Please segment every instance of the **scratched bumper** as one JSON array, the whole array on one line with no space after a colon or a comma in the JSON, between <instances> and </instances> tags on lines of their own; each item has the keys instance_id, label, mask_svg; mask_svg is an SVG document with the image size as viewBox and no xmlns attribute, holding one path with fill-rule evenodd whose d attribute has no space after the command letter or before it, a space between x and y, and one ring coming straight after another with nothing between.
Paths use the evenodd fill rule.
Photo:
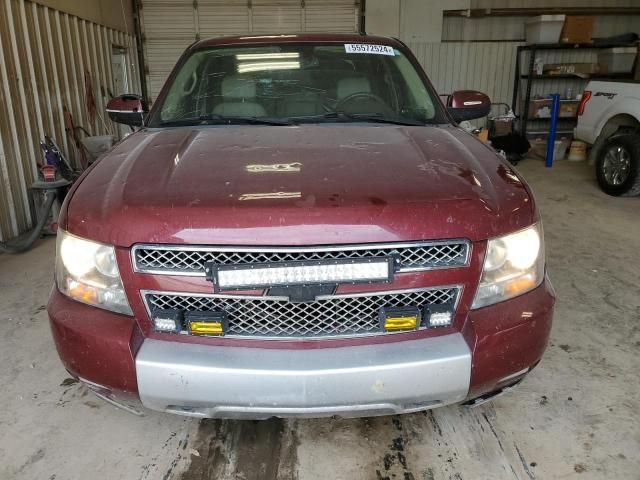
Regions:
<instances>
[{"instance_id":1,"label":"scratched bumper","mask_svg":"<svg viewBox=\"0 0 640 480\"><path fill-rule=\"evenodd\" d=\"M136 367L139 395L143 405L150 409L197 417L243 418L343 416L350 417L406 413L463 401L468 394L471 370L471 351L460 333L419 340L373 345L301 350L220 347L145 339L136 357Z\"/></svg>"}]
</instances>

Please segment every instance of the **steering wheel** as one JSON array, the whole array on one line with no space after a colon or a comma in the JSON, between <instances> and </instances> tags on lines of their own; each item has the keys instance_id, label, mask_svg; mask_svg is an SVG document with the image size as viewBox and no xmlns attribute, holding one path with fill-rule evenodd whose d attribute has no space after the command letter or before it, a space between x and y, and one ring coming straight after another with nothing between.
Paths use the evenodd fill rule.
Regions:
<instances>
[{"instance_id":1,"label":"steering wheel","mask_svg":"<svg viewBox=\"0 0 640 480\"><path fill-rule=\"evenodd\" d=\"M385 112L390 110L386 103L383 99L376 95L372 93L368 92L355 92L339 100L336 105L335 108L336 111L341 111L345 110L344 106L350 103L355 101L359 101L365 99L370 99L384 107Z\"/></svg>"}]
</instances>

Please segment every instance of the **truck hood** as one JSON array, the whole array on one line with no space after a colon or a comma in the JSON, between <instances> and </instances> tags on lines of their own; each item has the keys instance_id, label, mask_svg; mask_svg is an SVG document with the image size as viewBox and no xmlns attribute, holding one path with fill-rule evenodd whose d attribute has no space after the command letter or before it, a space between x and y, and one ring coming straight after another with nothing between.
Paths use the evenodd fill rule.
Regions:
<instances>
[{"instance_id":1,"label":"truck hood","mask_svg":"<svg viewBox=\"0 0 640 480\"><path fill-rule=\"evenodd\" d=\"M495 152L465 132L453 126L408 127L383 125L333 124L291 126L212 126L143 130L128 137L94 165L72 193L61 225L76 235L124 247L140 242L234 245L311 245L380 242L463 237L476 241L530 226L536 215L531 195L520 177Z\"/></svg>"}]
</instances>

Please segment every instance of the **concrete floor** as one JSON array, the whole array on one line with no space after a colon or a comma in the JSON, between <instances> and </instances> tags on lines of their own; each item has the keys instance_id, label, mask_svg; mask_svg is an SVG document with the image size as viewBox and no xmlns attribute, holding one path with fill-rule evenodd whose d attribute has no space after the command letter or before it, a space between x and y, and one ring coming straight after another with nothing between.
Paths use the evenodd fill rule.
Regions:
<instances>
[{"instance_id":1,"label":"concrete floor","mask_svg":"<svg viewBox=\"0 0 640 480\"><path fill-rule=\"evenodd\" d=\"M474 479L640 479L640 389L638 379L640 361L640 198L616 199L600 193L593 179L592 169L583 164L561 163L546 171L539 160L525 160L519 167L535 190L544 219L549 270L559 298L550 346L539 367L512 393L473 410L453 406L413 415L351 420L274 420L262 422L198 421L154 413L138 418L104 403L70 380L56 356L44 309L52 282L54 239L41 241L33 251L21 256L0 255L0 403L0 479L72 480L85 478L190 480L197 479L390 479L407 480Z\"/></svg>"}]
</instances>

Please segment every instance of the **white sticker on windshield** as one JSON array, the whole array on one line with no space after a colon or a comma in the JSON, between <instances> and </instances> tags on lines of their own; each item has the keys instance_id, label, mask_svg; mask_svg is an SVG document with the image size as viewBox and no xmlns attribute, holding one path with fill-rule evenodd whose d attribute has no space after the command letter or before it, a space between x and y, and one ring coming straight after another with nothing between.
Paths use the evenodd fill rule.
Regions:
<instances>
[{"instance_id":1,"label":"white sticker on windshield","mask_svg":"<svg viewBox=\"0 0 640 480\"><path fill-rule=\"evenodd\" d=\"M387 55L394 56L395 54L393 48L389 46L384 45L366 44L345 44L345 49L346 53L357 53L372 54Z\"/></svg>"}]
</instances>

